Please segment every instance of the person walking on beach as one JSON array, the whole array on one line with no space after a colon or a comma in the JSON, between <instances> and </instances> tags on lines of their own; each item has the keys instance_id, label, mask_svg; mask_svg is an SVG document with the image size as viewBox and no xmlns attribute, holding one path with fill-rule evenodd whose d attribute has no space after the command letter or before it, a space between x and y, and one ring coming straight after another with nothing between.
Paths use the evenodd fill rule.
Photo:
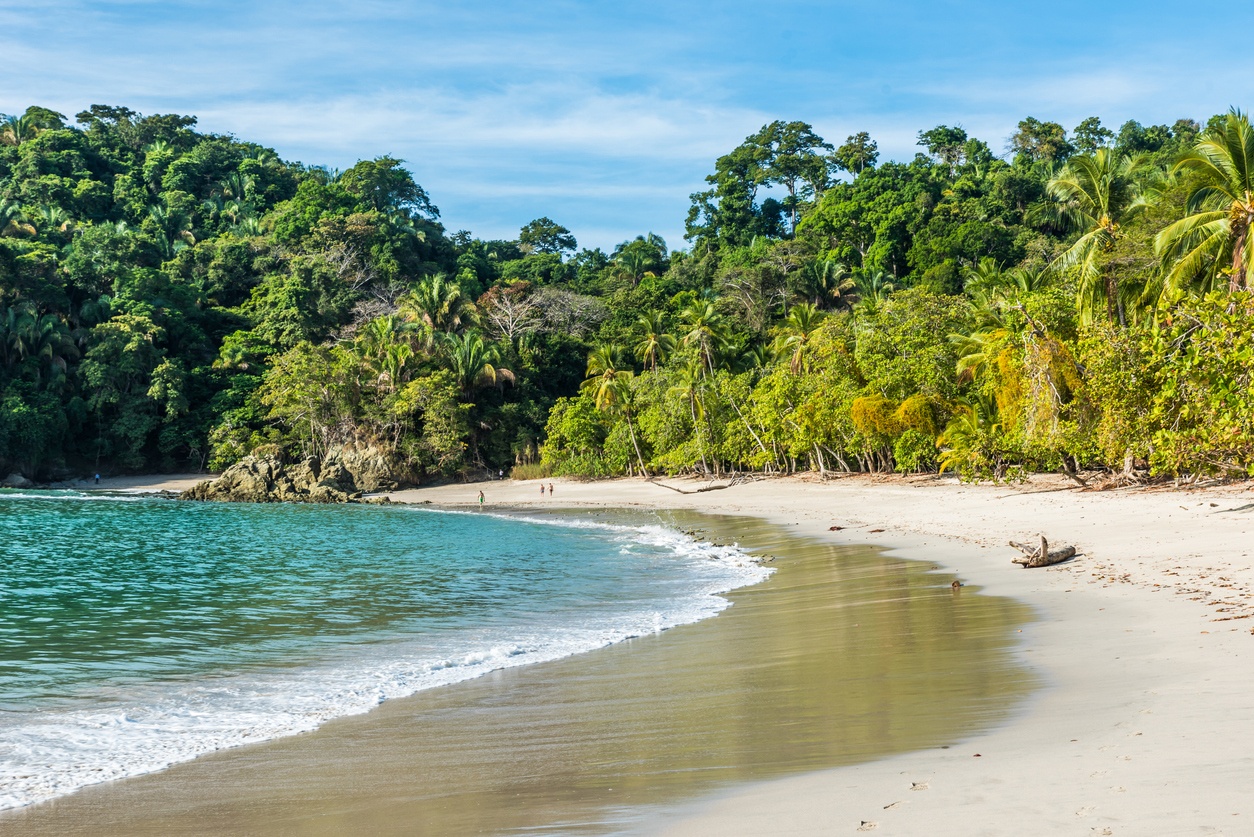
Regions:
<instances>
[{"instance_id":1,"label":"person walking on beach","mask_svg":"<svg viewBox=\"0 0 1254 837\"><path fill-rule=\"evenodd\" d=\"M549 496L552 497L554 493L554 487L552 483L550 483L548 487L549 492Z\"/></svg>"},{"instance_id":2,"label":"person walking on beach","mask_svg":"<svg viewBox=\"0 0 1254 837\"><path fill-rule=\"evenodd\" d=\"M97 472L94 476L94 481L96 485L99 485L100 481L100 476Z\"/></svg>"},{"instance_id":3,"label":"person walking on beach","mask_svg":"<svg viewBox=\"0 0 1254 837\"><path fill-rule=\"evenodd\" d=\"M541 483L540 488L540 492L542 496L543 497L545 493L545 487L544 483Z\"/></svg>"},{"instance_id":4,"label":"person walking on beach","mask_svg":"<svg viewBox=\"0 0 1254 837\"><path fill-rule=\"evenodd\" d=\"M485 496L483 491L481 490L478 495L478 500L480 508L484 507L485 500Z\"/></svg>"}]
</instances>

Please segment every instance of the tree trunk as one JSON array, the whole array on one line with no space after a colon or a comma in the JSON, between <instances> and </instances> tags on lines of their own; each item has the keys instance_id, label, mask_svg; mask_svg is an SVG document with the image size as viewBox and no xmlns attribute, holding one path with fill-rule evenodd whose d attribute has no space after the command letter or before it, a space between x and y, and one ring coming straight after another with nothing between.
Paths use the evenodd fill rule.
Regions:
<instances>
[{"instance_id":1,"label":"tree trunk","mask_svg":"<svg viewBox=\"0 0 1254 837\"><path fill-rule=\"evenodd\" d=\"M1229 292L1245 288L1247 284L1247 278L1245 274L1245 248L1248 235L1248 226L1243 226L1237 233L1233 248L1232 269Z\"/></svg>"},{"instance_id":2,"label":"tree trunk","mask_svg":"<svg viewBox=\"0 0 1254 837\"><path fill-rule=\"evenodd\" d=\"M738 417L746 427L757 444L764 454L769 453L756 432L749 422L745 418L735 401L729 394L728 399Z\"/></svg>"},{"instance_id":3,"label":"tree trunk","mask_svg":"<svg viewBox=\"0 0 1254 837\"><path fill-rule=\"evenodd\" d=\"M1076 553L1076 547L1068 546L1049 551L1047 539L1041 534L1039 545L1031 545L1010 541L1010 545L1024 553L1024 557L1012 559L1012 563L1020 564L1025 568L1033 568L1052 565L1073 557Z\"/></svg>"},{"instance_id":4,"label":"tree trunk","mask_svg":"<svg viewBox=\"0 0 1254 837\"><path fill-rule=\"evenodd\" d=\"M630 412L626 412L626 418L629 429L629 433L633 444L641 470L642 475L646 478L650 476L642 456L637 440Z\"/></svg>"},{"instance_id":5,"label":"tree trunk","mask_svg":"<svg viewBox=\"0 0 1254 837\"><path fill-rule=\"evenodd\" d=\"M695 400L690 397L690 412L693 423L693 430L697 435L702 464L704 472L708 474L709 470L708 464L705 457L704 444L700 438L700 434L698 425L698 421L695 409Z\"/></svg>"}]
</instances>

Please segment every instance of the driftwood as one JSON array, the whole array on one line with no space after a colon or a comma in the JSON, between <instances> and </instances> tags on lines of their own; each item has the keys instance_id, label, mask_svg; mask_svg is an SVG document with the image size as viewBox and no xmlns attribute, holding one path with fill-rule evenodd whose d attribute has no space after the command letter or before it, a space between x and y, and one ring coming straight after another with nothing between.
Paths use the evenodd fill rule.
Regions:
<instances>
[{"instance_id":1,"label":"driftwood","mask_svg":"<svg viewBox=\"0 0 1254 837\"><path fill-rule=\"evenodd\" d=\"M1076 553L1076 548L1072 546L1066 546L1050 551L1045 535L1041 534L1039 545L1030 545L1010 540L1009 544L1023 553L1024 557L1012 559L1012 563L1019 564L1025 568L1035 568L1059 563L1073 557Z\"/></svg>"},{"instance_id":2,"label":"driftwood","mask_svg":"<svg viewBox=\"0 0 1254 837\"><path fill-rule=\"evenodd\" d=\"M732 487L735 483L724 485L712 485L701 487L691 491L668 485L659 481L653 480L649 480L654 484L682 494L692 494L725 489Z\"/></svg>"}]
</instances>

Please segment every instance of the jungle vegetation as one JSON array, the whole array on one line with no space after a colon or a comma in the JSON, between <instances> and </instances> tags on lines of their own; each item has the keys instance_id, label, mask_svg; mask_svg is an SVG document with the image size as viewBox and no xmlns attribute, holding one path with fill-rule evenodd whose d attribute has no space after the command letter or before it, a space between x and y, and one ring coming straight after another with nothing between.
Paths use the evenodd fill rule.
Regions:
<instances>
[{"instance_id":1,"label":"jungle vegetation","mask_svg":"<svg viewBox=\"0 0 1254 837\"><path fill-rule=\"evenodd\" d=\"M508 242L446 231L434 201L397 159L382 155L341 171L283 161L268 147L196 130L196 118L94 105L73 119L38 106L0 120L0 471L49 478L87 472L223 468L257 450L313 455L349 443L392 451L428 478L495 472L586 475L822 471L954 471L969 479L1006 479L1028 471L1092 469L1182 477L1254 474L1254 254L1254 129L1242 111L1148 127L1131 120L1114 132L1092 117L1073 128L1027 117L1001 149L948 125L920 131L914 160L884 162L867 132L829 143L804 122L772 122L714 162L707 189L692 196L683 250L646 231L609 252L580 248L569 230L548 217L533 220Z\"/></svg>"}]
</instances>

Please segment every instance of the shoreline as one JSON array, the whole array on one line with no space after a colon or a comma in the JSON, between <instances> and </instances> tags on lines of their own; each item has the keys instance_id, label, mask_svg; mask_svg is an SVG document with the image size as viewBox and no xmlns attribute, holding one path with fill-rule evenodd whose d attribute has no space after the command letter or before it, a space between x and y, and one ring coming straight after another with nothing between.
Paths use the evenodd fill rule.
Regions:
<instances>
[{"instance_id":1,"label":"shoreline","mask_svg":"<svg viewBox=\"0 0 1254 837\"><path fill-rule=\"evenodd\" d=\"M1040 619L1024 628L1020 657L1044 678L1045 687L1013 721L945 751L926 750L855 766L747 786L659 813L633 833L693 837L771 833L809 835L871 831L901 835L1108 834L1254 834L1254 665L1254 518L1254 496L1249 485L1163 490L1076 491L1058 478L1036 478L1019 487L959 484L955 479L856 477L825 482L803 478L764 480L714 492L679 494L637 479L588 484L557 481L557 503L590 506L681 508L759 517L832 542L881 544L900 556L923 558L994 595L1005 595L1035 608ZM1039 532L1080 548L1077 558L1054 567L1026 570L1010 563L1009 539L1027 540ZM542 505L537 481L483 490L509 504ZM456 486L393 494L393 499L454 505L463 502ZM692 491L707 482L667 480Z\"/></svg>"},{"instance_id":2,"label":"shoreline","mask_svg":"<svg viewBox=\"0 0 1254 837\"><path fill-rule=\"evenodd\" d=\"M1254 669L1247 664L1254 653L1254 543L1250 542L1254 496L1246 486L1081 492L1051 478L1035 478L1023 487L965 486L946 479L848 477L829 482L797 477L755 481L720 491L680 494L640 480L579 483L556 479L557 497L539 496L539 482L489 482L392 492L394 500L472 509L482 488L491 506L699 511L759 518L829 543L879 545L903 557L923 559L992 595L1008 596L1033 608L1040 618L1024 627L1018 657L1043 679L1045 685L1011 721L942 750L922 750L852 766L739 786L688 802L641 812L631 834L704 835L845 833L869 830L887 834L1251 834L1254 809L1248 790L1254 777ZM1075 543L1081 555L1055 567L1026 571L1012 564L1008 538L1027 539L1043 530L1053 543ZM667 480L693 491L705 482Z\"/></svg>"},{"instance_id":3,"label":"shoreline","mask_svg":"<svg viewBox=\"0 0 1254 837\"><path fill-rule=\"evenodd\" d=\"M723 596L735 604L722 615L552 662L499 671L473 680L389 701L367 714L331 721L316 732L231 750L109 785L98 785L0 820L18 834L242 834L431 833L618 833L648 811L731 785L949 743L958 730L981 728L998 721L1029 692L1033 682L1009 657L1025 608L1005 599L956 593L925 564L885 559L879 550L828 546L753 519L563 511L553 510L563 520L702 528L712 542L736 538L779 558L776 575ZM938 701L928 690L938 684L944 693Z\"/></svg>"}]
</instances>

